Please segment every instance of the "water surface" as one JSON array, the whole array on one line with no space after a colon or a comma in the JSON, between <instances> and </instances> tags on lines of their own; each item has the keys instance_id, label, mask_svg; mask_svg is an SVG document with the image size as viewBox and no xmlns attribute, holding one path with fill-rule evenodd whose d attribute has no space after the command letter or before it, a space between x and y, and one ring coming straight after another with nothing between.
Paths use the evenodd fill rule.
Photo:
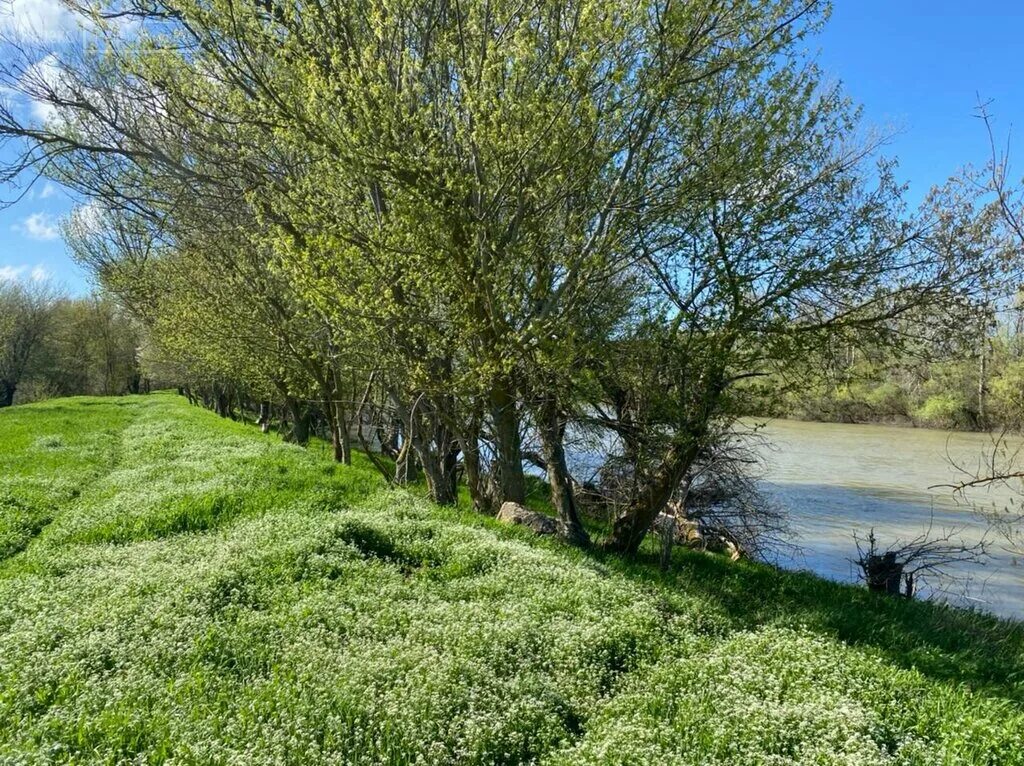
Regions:
<instances>
[{"instance_id":1,"label":"water surface","mask_svg":"<svg viewBox=\"0 0 1024 766\"><path fill-rule=\"evenodd\" d=\"M767 465L765 490L789 511L797 551L784 552L778 562L787 568L806 569L840 581L857 581L854 533L865 536L872 527L883 545L898 539L909 540L931 529L932 536L953 530L969 544L986 536L986 525L976 512L982 507L1003 506L1022 499L1006 486L973 490L967 499L957 498L949 489L934 486L964 480L954 463L971 470L979 467L984 455L992 451L992 437L982 434L871 425L851 425L770 420L763 430L772 446L764 449ZM995 535L990 535L992 557L987 562L952 565L949 578L932 578L922 593L1009 616L1024 617L1024 564L1003 549Z\"/></svg>"}]
</instances>

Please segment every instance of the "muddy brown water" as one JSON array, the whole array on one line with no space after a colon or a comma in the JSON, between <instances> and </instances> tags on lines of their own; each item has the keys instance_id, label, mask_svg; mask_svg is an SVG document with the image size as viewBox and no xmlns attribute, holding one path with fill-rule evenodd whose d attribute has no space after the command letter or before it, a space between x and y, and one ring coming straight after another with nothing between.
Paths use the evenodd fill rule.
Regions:
<instances>
[{"instance_id":1,"label":"muddy brown water","mask_svg":"<svg viewBox=\"0 0 1024 766\"><path fill-rule=\"evenodd\" d=\"M788 511L795 550L783 551L777 562L786 568L807 570L840 581L857 581L855 533L865 536L872 527L882 544L899 539L907 540L929 531L935 536L951 530L969 544L988 536L992 556L985 561L951 565L947 577L931 577L924 583L921 594L1017 618L1024 618L1024 561L1008 552L978 513L981 509L1021 503L1022 496L1005 485L974 490L964 499L939 486L964 479L954 463L970 470L978 468L994 446L991 435L875 425L855 425L769 420L761 430L771 445L762 449L767 464L762 488Z\"/></svg>"}]
</instances>

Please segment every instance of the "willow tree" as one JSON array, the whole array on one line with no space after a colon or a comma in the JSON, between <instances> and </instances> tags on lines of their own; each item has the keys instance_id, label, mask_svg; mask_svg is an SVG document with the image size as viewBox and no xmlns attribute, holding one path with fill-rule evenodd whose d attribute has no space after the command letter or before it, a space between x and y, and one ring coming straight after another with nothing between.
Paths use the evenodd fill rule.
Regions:
<instances>
[{"instance_id":1,"label":"willow tree","mask_svg":"<svg viewBox=\"0 0 1024 766\"><path fill-rule=\"evenodd\" d=\"M468 459L481 439L495 447L496 500L523 500L521 421L526 409L539 427L557 507L568 535L581 539L561 444L567 406L574 404L576 372L631 310L621 294L640 254L629 242L640 219L673 215L693 171L666 160L683 103L706 96L703 83L741 75L756 62L777 56L808 26L816 4L690 4L464 3L350 3L301 14L289 3L232 23L231 37L211 35L203 44L224 72L244 71L261 106L295 125L282 139L315 148L305 181L290 187L275 210L292 224L316 233L315 242L297 243L283 265L323 311L335 308L335 325L358 313L368 319L374 346L388 350L406 383L405 397L423 403L456 435ZM281 72L296 73L282 84Z\"/></svg>"},{"instance_id":2,"label":"willow tree","mask_svg":"<svg viewBox=\"0 0 1024 766\"><path fill-rule=\"evenodd\" d=\"M337 365L321 321L271 269L272 238L258 214L266 207L249 193L264 184L280 183L288 168L258 156L260 131L231 114L229 89L197 73L188 60L169 54L157 36L128 41L110 38L110 49L80 52L73 67L66 63L49 79L22 78L19 85L34 98L50 104L55 114L48 124L26 126L23 133L31 142L25 158L91 201L66 229L75 255L159 335L160 345L215 388L220 402L226 384L284 399L295 424L307 424L310 399L325 413L338 460L350 460L347 426L337 392ZM306 441L306 428L299 428L299 440Z\"/></svg>"},{"instance_id":3,"label":"willow tree","mask_svg":"<svg viewBox=\"0 0 1024 766\"><path fill-rule=\"evenodd\" d=\"M838 89L826 88L815 66L791 55L752 58L740 76L729 73L703 84L703 99L676 105L671 111L678 121L666 141L667 173L693 168L688 186L668 189L670 196L654 209L669 211L638 219L632 246L648 288L648 300L635 325L599 366L602 392L596 403L606 426L619 436L635 482L630 500L617 516L608 546L631 553L701 455L732 423L738 413L736 383L783 369L831 339L868 340L875 344L900 343L900 318L929 304L954 305L982 281L999 247L986 234L982 222L927 203L917 215L908 215L889 163L874 160L878 142L856 139L857 115Z\"/></svg>"}]
</instances>

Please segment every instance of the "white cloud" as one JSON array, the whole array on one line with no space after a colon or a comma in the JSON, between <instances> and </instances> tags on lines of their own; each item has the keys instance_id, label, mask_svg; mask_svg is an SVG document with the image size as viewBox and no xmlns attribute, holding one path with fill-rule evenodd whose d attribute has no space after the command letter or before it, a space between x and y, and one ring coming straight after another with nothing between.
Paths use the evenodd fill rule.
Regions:
<instances>
[{"instance_id":1,"label":"white cloud","mask_svg":"<svg viewBox=\"0 0 1024 766\"><path fill-rule=\"evenodd\" d=\"M68 34L80 28L77 15L58 0L0 0L0 33L19 41L53 42L66 38Z\"/></svg>"},{"instance_id":2,"label":"white cloud","mask_svg":"<svg viewBox=\"0 0 1024 766\"><path fill-rule=\"evenodd\" d=\"M15 282L25 278L29 279L36 282L44 282L54 277L51 271L41 264L33 266L24 264L20 265L10 265L0 266L0 282Z\"/></svg>"},{"instance_id":3,"label":"white cloud","mask_svg":"<svg viewBox=\"0 0 1024 766\"><path fill-rule=\"evenodd\" d=\"M19 84L21 92L29 97L31 113L36 120L43 123L53 120L58 114L57 107L45 100L55 93L60 94L67 89L61 85L65 73L56 55L51 53L25 69Z\"/></svg>"},{"instance_id":4,"label":"white cloud","mask_svg":"<svg viewBox=\"0 0 1024 766\"><path fill-rule=\"evenodd\" d=\"M98 202L93 199L73 209L71 216L71 223L78 230L90 234L98 234L103 231L106 214L105 208Z\"/></svg>"},{"instance_id":5,"label":"white cloud","mask_svg":"<svg viewBox=\"0 0 1024 766\"><path fill-rule=\"evenodd\" d=\"M57 187L49 181L46 181L38 194L38 199L47 199L56 195L58 191Z\"/></svg>"},{"instance_id":6,"label":"white cloud","mask_svg":"<svg viewBox=\"0 0 1024 766\"><path fill-rule=\"evenodd\" d=\"M12 226L13 230L28 238L43 241L49 241L57 239L60 235L56 219L52 215L42 212L37 212L28 216L21 222Z\"/></svg>"}]
</instances>

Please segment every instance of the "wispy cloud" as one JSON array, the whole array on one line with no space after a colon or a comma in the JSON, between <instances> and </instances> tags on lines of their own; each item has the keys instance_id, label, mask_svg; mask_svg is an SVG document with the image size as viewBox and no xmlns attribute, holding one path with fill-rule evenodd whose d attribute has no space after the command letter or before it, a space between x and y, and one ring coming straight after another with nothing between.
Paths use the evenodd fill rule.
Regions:
<instances>
[{"instance_id":1,"label":"wispy cloud","mask_svg":"<svg viewBox=\"0 0 1024 766\"><path fill-rule=\"evenodd\" d=\"M105 209L100 203L94 200L90 200L84 204L80 205L73 209L70 215L71 221L76 228L91 234L95 234L100 233L103 229L105 217Z\"/></svg>"},{"instance_id":2,"label":"wispy cloud","mask_svg":"<svg viewBox=\"0 0 1024 766\"><path fill-rule=\"evenodd\" d=\"M0 33L19 41L55 42L65 38L70 33L80 28L79 17L59 0L0 0Z\"/></svg>"},{"instance_id":3,"label":"wispy cloud","mask_svg":"<svg viewBox=\"0 0 1024 766\"><path fill-rule=\"evenodd\" d=\"M58 192L57 188L51 181L46 181L38 194L38 199L48 199L55 196Z\"/></svg>"},{"instance_id":4,"label":"wispy cloud","mask_svg":"<svg viewBox=\"0 0 1024 766\"><path fill-rule=\"evenodd\" d=\"M50 102L54 94L61 94L66 91L66 74L58 58L54 53L50 53L26 68L19 82L19 90L22 96L28 100L28 106L34 119L44 124L53 120L58 116L58 109Z\"/></svg>"},{"instance_id":5,"label":"wispy cloud","mask_svg":"<svg viewBox=\"0 0 1024 766\"><path fill-rule=\"evenodd\" d=\"M60 235L59 227L54 216L43 212L37 212L28 216L19 223L13 225L11 229L28 238L41 241L49 241L57 239Z\"/></svg>"},{"instance_id":6,"label":"wispy cloud","mask_svg":"<svg viewBox=\"0 0 1024 766\"><path fill-rule=\"evenodd\" d=\"M0 266L0 282L12 282L17 281L26 277L31 280L37 282L42 282L50 279L54 276L46 267L40 264L33 266L26 264L19 265L8 265Z\"/></svg>"}]
</instances>

